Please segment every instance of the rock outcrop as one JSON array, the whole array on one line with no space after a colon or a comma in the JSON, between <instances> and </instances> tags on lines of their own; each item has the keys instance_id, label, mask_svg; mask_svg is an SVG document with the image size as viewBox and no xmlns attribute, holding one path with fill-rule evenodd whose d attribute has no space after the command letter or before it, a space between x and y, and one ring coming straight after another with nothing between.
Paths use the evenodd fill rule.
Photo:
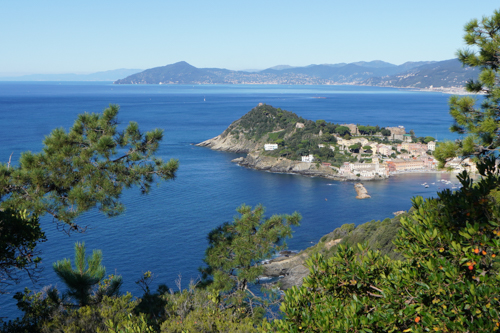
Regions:
<instances>
[{"instance_id":1,"label":"rock outcrop","mask_svg":"<svg viewBox=\"0 0 500 333\"><path fill-rule=\"evenodd\" d=\"M304 278L308 275L309 269L305 265L305 261L307 258L307 254L301 254L297 255L293 255L281 256L270 261L264 265L264 275L270 277L281 277L280 282L281 289L289 289L294 286L301 286Z\"/></svg>"},{"instance_id":2,"label":"rock outcrop","mask_svg":"<svg viewBox=\"0 0 500 333\"><path fill-rule=\"evenodd\" d=\"M214 150L218 150L237 153L247 153L256 149L263 147L263 145L260 141L256 142L252 140L248 140L243 136L239 136L233 135L229 133L224 132L218 136L200 143L195 146L208 147Z\"/></svg>"},{"instance_id":3,"label":"rock outcrop","mask_svg":"<svg viewBox=\"0 0 500 333\"><path fill-rule=\"evenodd\" d=\"M357 193L356 199L362 199L371 198L366 189L363 185L362 183L357 183L354 186L355 189Z\"/></svg>"},{"instance_id":4,"label":"rock outcrop","mask_svg":"<svg viewBox=\"0 0 500 333\"><path fill-rule=\"evenodd\" d=\"M309 270L306 266L305 263L309 256L305 251L298 254L292 253L283 254L279 257L271 260L264 264L264 276L271 277L280 277L280 285L283 290L289 289L294 286L301 287L303 280L309 274ZM340 243L341 239L336 239L323 244L328 251L331 247Z\"/></svg>"}]
</instances>

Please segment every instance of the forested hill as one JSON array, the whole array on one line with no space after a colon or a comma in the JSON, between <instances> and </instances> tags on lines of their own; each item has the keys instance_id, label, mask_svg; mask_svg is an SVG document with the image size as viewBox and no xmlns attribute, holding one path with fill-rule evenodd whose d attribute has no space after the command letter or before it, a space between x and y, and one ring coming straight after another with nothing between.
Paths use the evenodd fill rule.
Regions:
<instances>
[{"instance_id":1,"label":"forested hill","mask_svg":"<svg viewBox=\"0 0 500 333\"><path fill-rule=\"evenodd\" d=\"M292 112L273 107L269 105L262 104L247 113L239 119L231 124L222 134L223 137L231 133L240 133L249 139L259 141L264 134L279 133L283 133L279 136L283 136L292 132L295 128L297 122L300 122L310 124L314 124L314 122L310 120L306 120Z\"/></svg>"},{"instance_id":2,"label":"forested hill","mask_svg":"<svg viewBox=\"0 0 500 333\"><path fill-rule=\"evenodd\" d=\"M361 135L368 140L379 143L389 143L388 138L391 134L391 131L376 124L356 125L352 124L346 125L337 124L321 120L307 120L291 112L264 104L260 104L241 118L235 121L223 132L218 136L200 143L197 145L217 150L242 153L259 152L259 154L274 158L284 158L290 161L301 161L303 156L314 155L316 161L328 163L333 166L339 167L345 162L354 162L359 160L349 152L343 152L331 147L336 146L338 136L348 140L353 135ZM358 143L349 148L354 152L369 149ZM264 150L265 144L273 144L277 145L271 150Z\"/></svg>"},{"instance_id":3,"label":"forested hill","mask_svg":"<svg viewBox=\"0 0 500 333\"><path fill-rule=\"evenodd\" d=\"M183 61L173 64L161 67L152 68L116 81L115 84L349 84L383 86L391 86L413 88L446 87L462 87L464 82L472 78L477 78L477 71L470 68L462 68L457 59L435 62L431 61L419 62L408 62L398 66L382 61L360 62L350 63L311 65L303 67L294 67L282 65L255 72L237 71L215 68L197 68Z\"/></svg>"}]
</instances>

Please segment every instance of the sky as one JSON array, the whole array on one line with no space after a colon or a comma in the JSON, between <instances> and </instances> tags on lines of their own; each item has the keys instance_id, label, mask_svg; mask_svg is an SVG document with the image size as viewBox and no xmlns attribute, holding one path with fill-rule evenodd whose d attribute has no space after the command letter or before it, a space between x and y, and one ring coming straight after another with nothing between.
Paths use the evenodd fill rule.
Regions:
<instances>
[{"instance_id":1,"label":"sky","mask_svg":"<svg viewBox=\"0 0 500 333\"><path fill-rule=\"evenodd\" d=\"M141 0L95 0L78 1L0 0L0 76L57 73L90 73L122 68L146 69L184 61L198 68L215 67L236 70L263 69L278 65L304 66L312 64L332 64L346 62L381 60L398 65L408 61L438 61L454 58L456 50L463 47L463 25L472 19L491 15L500 8L499 0L420 0L416 1L396 0L311 0L307 1L285 0L254 0L250 1L232 0Z\"/></svg>"}]
</instances>

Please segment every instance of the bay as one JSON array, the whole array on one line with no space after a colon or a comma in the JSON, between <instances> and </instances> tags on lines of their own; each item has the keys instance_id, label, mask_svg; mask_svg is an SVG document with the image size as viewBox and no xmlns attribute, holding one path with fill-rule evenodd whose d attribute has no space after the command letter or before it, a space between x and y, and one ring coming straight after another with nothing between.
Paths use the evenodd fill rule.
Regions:
<instances>
[{"instance_id":1,"label":"bay","mask_svg":"<svg viewBox=\"0 0 500 333\"><path fill-rule=\"evenodd\" d=\"M448 113L447 94L420 92L387 88L347 86L195 85L114 85L110 83L60 82L0 82L0 162L6 163L11 155L15 164L22 151L41 151L43 137L58 126L68 130L78 114L85 112L100 112L110 103L120 105L119 127L123 128L130 121L137 121L143 131L159 127L164 129L164 139L158 155L164 159L175 158L181 162L176 180L154 187L149 195L143 197L136 188L126 192L121 197L128 210L118 217L106 218L96 211L87 212L76 222L88 227L87 233L66 235L57 228L57 224L47 217L41 219L48 241L42 245L44 273L37 287L28 282L12 287L11 292L21 291L26 285L34 290L49 284L64 288L51 269L52 263L63 258L73 258L73 246L76 241L85 241L88 251L101 248L108 274L122 274L124 281L123 290L140 297L141 291L134 282L146 271L151 270L156 276L155 284L164 283L175 290L180 275L182 288L199 277L197 268L201 266L208 232L223 222L231 221L237 207L243 203L254 206L260 203L267 207L267 215L300 212L303 217L301 226L294 229L294 237L288 241L289 248L297 251L311 245L343 223L359 223L391 217L394 211L410 209L411 198L417 195L435 196L438 184L425 189L421 184L425 182L430 184L440 179L449 179L457 183L452 174L417 174L400 175L381 181L364 183L372 198L367 200L356 200L352 183L283 174L274 174L247 169L235 165L231 160L240 155L214 151L192 145L220 134L230 123L244 115L260 102L294 112L307 119L321 119L337 123L354 123L384 126L405 126L407 130L413 129L418 136L433 136L440 140L456 138L447 131L453 121ZM19 314L11 295L0 295L0 316L12 317Z\"/></svg>"}]
</instances>

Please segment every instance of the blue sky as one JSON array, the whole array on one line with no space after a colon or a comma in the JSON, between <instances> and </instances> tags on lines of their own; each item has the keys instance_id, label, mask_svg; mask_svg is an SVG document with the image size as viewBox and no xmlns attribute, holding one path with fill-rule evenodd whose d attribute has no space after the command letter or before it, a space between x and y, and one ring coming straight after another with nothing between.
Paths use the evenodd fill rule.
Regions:
<instances>
[{"instance_id":1,"label":"blue sky","mask_svg":"<svg viewBox=\"0 0 500 333\"><path fill-rule=\"evenodd\" d=\"M314 64L380 60L398 64L408 61L441 60L453 58L457 49L463 47L463 25L471 19L491 15L495 9L500 9L500 2L496 0L467 1L463 0L420 0L416 1L394 0L316 0L302 1L260 0L244 1L232 0L136 1L120 0L78 1L0 0L0 76L39 73L87 73L122 68L145 69L185 61L197 67L215 67L233 69L261 69L283 64L298 66Z\"/></svg>"}]
</instances>

